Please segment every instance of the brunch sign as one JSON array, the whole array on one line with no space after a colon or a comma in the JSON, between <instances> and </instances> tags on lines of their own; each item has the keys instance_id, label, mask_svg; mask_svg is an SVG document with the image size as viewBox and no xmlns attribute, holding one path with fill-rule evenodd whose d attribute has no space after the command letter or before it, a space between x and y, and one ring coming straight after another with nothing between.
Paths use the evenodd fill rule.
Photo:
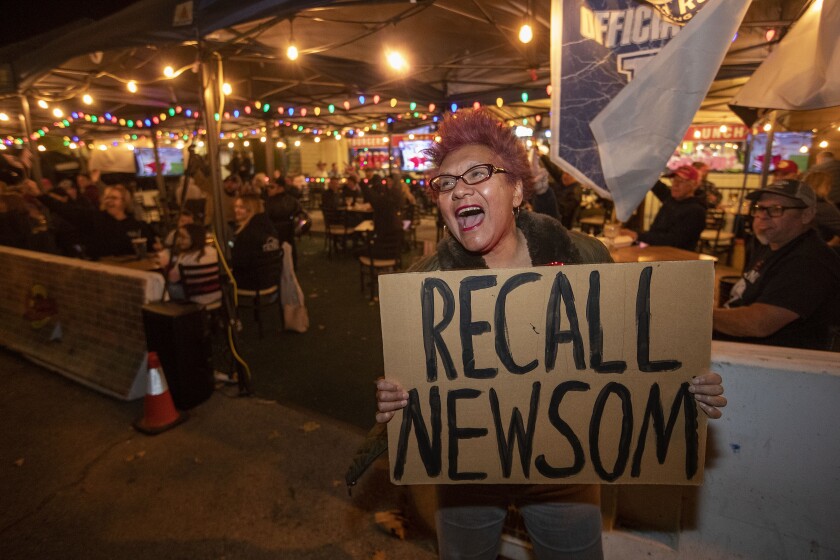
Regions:
<instances>
[{"instance_id":1,"label":"brunch sign","mask_svg":"<svg viewBox=\"0 0 840 560\"><path fill-rule=\"evenodd\" d=\"M494 270L396 274L379 278L386 377L400 383L409 395L408 404L388 425L391 477L394 483L594 483L701 484L705 442L705 421L688 389L691 377L707 371L710 354L713 263L698 262L584 265Z\"/></svg>"}]
</instances>

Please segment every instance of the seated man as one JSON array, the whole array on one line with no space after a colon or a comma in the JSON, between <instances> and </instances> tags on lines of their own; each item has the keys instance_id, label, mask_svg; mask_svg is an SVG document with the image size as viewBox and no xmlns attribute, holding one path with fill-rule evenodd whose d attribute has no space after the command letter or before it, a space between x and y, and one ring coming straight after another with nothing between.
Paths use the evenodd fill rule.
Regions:
<instances>
[{"instance_id":1,"label":"seated man","mask_svg":"<svg viewBox=\"0 0 840 560\"><path fill-rule=\"evenodd\" d=\"M663 203L649 230L640 234L632 230L622 229L620 234L630 236L633 240L651 245L664 245L694 251L706 222L706 206L703 198L695 195L699 184L699 173L691 166L683 166L667 176L672 176L672 184L670 190L660 181L655 184L651 192Z\"/></svg>"},{"instance_id":2,"label":"seated man","mask_svg":"<svg viewBox=\"0 0 840 560\"><path fill-rule=\"evenodd\" d=\"M809 185L789 178L748 194L748 199L755 201L750 211L754 217L753 231L763 245L756 249L743 276L731 291L730 299L723 308L714 309L713 324L716 339L780 346L827 350L831 341L830 327L840 324L840 259L826 244L812 227L815 216L816 195Z\"/></svg>"}]
</instances>

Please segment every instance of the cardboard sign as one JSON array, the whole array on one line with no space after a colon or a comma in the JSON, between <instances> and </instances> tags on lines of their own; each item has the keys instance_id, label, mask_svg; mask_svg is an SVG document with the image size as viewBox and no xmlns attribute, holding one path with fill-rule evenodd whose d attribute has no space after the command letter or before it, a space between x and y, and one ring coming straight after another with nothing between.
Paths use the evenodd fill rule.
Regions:
<instances>
[{"instance_id":1,"label":"cardboard sign","mask_svg":"<svg viewBox=\"0 0 840 560\"><path fill-rule=\"evenodd\" d=\"M436 483L621 483L698 485L702 482L706 429L705 418L688 389L690 378L709 369L714 271L710 261L562 266L516 269L395 274L380 277L380 295L386 376L409 391L409 403L388 425L391 478L395 484Z\"/></svg>"}]
</instances>

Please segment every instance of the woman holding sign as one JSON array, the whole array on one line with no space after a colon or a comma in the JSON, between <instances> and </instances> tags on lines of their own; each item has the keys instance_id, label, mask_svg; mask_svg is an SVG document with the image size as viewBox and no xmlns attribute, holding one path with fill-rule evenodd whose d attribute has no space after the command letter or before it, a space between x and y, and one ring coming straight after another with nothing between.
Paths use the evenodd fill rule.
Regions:
<instances>
[{"instance_id":1,"label":"woman holding sign","mask_svg":"<svg viewBox=\"0 0 840 560\"><path fill-rule=\"evenodd\" d=\"M447 117L439 129L441 139L427 153L438 167L438 175L430 181L440 212L451 234L441 241L436 252L413 266L411 272L446 270L531 267L544 265L610 263L609 251L598 241L579 233L566 230L559 222L544 215L518 211L534 183L526 150L510 128L502 124L485 110L461 112ZM602 559L600 501L598 485L450 485L440 487L436 520L440 558L496 559L508 504L516 504L521 512L538 558ZM691 389L701 409L713 419L721 416L718 408L726 405L720 375L711 373L695 378ZM377 382L377 422L386 423L407 404L408 393L396 384L380 378Z\"/></svg>"}]
</instances>

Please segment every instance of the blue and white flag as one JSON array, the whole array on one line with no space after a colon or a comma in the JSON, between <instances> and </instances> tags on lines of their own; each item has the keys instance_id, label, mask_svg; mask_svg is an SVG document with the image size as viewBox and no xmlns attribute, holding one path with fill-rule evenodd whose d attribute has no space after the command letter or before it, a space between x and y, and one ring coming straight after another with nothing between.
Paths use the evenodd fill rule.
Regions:
<instances>
[{"instance_id":1,"label":"blue and white flag","mask_svg":"<svg viewBox=\"0 0 840 560\"><path fill-rule=\"evenodd\" d=\"M690 124L709 88L751 0L552 0L552 158L581 182L614 201L618 220L627 220L656 180Z\"/></svg>"}]
</instances>

